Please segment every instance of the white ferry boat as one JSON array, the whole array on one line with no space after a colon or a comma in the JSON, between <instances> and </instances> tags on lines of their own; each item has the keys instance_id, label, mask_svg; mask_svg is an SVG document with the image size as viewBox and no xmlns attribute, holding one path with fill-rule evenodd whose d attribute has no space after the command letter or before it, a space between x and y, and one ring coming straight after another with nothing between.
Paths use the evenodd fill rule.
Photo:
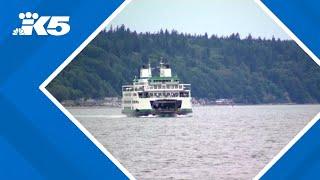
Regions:
<instances>
[{"instance_id":1,"label":"white ferry boat","mask_svg":"<svg viewBox=\"0 0 320 180\"><path fill-rule=\"evenodd\" d=\"M160 62L159 75L155 76L152 76L152 69L149 64L148 66L142 66L140 73L140 78L135 78L132 85L126 85L122 86L122 113L128 116L147 116L151 115L164 116L169 116L184 115L192 113L191 92L191 84L181 84L179 78L176 76L172 76L170 65Z\"/></svg>"}]
</instances>

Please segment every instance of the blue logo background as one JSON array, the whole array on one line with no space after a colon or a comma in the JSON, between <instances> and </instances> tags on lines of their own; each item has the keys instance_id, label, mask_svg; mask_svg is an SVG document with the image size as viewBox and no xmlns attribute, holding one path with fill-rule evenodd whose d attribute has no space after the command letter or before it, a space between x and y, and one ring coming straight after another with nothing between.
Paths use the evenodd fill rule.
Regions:
<instances>
[{"instance_id":1,"label":"blue logo background","mask_svg":"<svg viewBox=\"0 0 320 180\"><path fill-rule=\"evenodd\" d=\"M125 175L89 140L54 104L39 90L39 86L74 50L121 4L122 0L105 1L101 0L90 1L86 0L72 1L22 1L14 0L1 3L0 12L0 52L1 56L0 75L0 164L0 179L107 179L126 179ZM66 35L58 37L50 36L13 36L11 31L22 24L18 16L20 12L36 12L40 14L53 16L70 16L70 32Z\"/></svg>"},{"instance_id":2,"label":"blue logo background","mask_svg":"<svg viewBox=\"0 0 320 180\"><path fill-rule=\"evenodd\" d=\"M273 166L262 177L262 179L317 179L320 177L319 173L320 165L320 158L319 154L320 150L320 143L319 139L320 135L320 125L318 120L297 142ZM287 26L310 50L318 57L320 57L320 33L319 29L320 25L320 11L319 13L320 2L313 0L307 0L303 1L295 0L288 1L264 0L263 3Z\"/></svg>"},{"instance_id":3,"label":"blue logo background","mask_svg":"<svg viewBox=\"0 0 320 180\"><path fill-rule=\"evenodd\" d=\"M2 1L0 9L0 52L1 56L0 77L0 179L126 179L125 175L85 136L39 89L39 85L85 40L123 1L121 0L111 0L107 1L101 0L90 1L86 0L72 1L24 0L26 1L14 0L10 1ZM320 150L320 127L318 121L261 179L309 179L319 177L318 171L320 167L320 158L318 154ZM286 1L266 0L263 2L319 57L320 53L319 8L320 3L314 0L301 1L297 0ZM19 12L38 12L40 15L69 16L71 29L67 35L59 37L45 36L12 36L12 30L21 26L21 21L18 17Z\"/></svg>"}]
</instances>

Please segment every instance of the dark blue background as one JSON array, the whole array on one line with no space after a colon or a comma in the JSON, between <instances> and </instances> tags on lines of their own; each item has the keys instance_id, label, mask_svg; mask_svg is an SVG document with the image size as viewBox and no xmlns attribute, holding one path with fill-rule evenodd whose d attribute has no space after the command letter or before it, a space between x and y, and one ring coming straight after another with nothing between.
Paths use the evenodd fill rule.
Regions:
<instances>
[{"instance_id":1,"label":"dark blue background","mask_svg":"<svg viewBox=\"0 0 320 180\"><path fill-rule=\"evenodd\" d=\"M126 177L42 92L37 88L84 40L122 3L122 0L96 0L92 1L84 0L73 1L23 0L1 1L0 14L0 106L0 179L125 179ZM319 154L320 150L320 128L318 122L292 148L264 175L262 179L304 179L319 178L320 160ZM320 3L315 0L293 0L289 1L265 0L264 3L316 54L319 58L320 48L320 14L318 10ZM19 12L36 12L40 15L59 15L70 16L70 22L71 30L67 35L59 37L43 36L11 36L12 30L22 25L18 16Z\"/></svg>"},{"instance_id":2,"label":"dark blue background","mask_svg":"<svg viewBox=\"0 0 320 180\"><path fill-rule=\"evenodd\" d=\"M270 169L261 179L320 179L320 126L318 120L313 127ZM320 57L320 10L319 12L320 2L315 0L292 0L288 1L270 0L263 0L264 4L294 33L317 57Z\"/></svg>"},{"instance_id":3,"label":"dark blue background","mask_svg":"<svg viewBox=\"0 0 320 180\"><path fill-rule=\"evenodd\" d=\"M62 1L12 0L10 1L1 1L0 10L0 52L1 56L0 77L0 179L126 179L126 176L67 118L39 89L39 85L75 50L123 1L121 0L94 0ZM18 17L19 12L36 12L40 15L55 16L70 16L70 22L71 30L67 35L58 37L52 36L11 36L12 30L21 26L21 21Z\"/></svg>"}]
</instances>

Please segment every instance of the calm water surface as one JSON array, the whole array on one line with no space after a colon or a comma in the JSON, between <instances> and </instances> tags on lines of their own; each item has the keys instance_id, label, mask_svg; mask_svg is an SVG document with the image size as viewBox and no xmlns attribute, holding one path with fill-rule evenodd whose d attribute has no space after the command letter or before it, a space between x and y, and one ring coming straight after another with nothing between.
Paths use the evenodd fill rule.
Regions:
<instances>
[{"instance_id":1,"label":"calm water surface","mask_svg":"<svg viewBox=\"0 0 320 180\"><path fill-rule=\"evenodd\" d=\"M119 160L122 165L138 179L251 179L314 117L320 110L320 105L263 105L258 106L214 106L194 107L193 117L161 118L129 118L121 114L118 108L95 107L87 108L69 108L70 112Z\"/></svg>"}]
</instances>

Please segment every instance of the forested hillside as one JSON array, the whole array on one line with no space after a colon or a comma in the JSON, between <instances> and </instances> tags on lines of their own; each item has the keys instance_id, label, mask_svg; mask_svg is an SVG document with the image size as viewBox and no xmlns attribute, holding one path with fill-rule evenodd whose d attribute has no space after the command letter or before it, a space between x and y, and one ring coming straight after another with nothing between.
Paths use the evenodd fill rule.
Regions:
<instances>
[{"instance_id":1,"label":"forested hillside","mask_svg":"<svg viewBox=\"0 0 320 180\"><path fill-rule=\"evenodd\" d=\"M140 66L149 62L156 67L161 56L171 64L174 73L178 75L183 82L192 84L192 93L193 97L210 99L223 98L232 98L235 102L242 103L313 103L320 102L320 74L319 67L292 41L284 41L273 39L269 40L261 39L253 39L250 35L242 40L238 34L233 34L228 37L219 37L215 36L182 34L175 31L160 31L156 34L146 33L139 34L131 31L123 26L99 34L67 67L51 82L47 88L59 101L63 100L85 98L97 98L115 96L121 96L121 86L131 82L138 74Z\"/></svg>"}]
</instances>

